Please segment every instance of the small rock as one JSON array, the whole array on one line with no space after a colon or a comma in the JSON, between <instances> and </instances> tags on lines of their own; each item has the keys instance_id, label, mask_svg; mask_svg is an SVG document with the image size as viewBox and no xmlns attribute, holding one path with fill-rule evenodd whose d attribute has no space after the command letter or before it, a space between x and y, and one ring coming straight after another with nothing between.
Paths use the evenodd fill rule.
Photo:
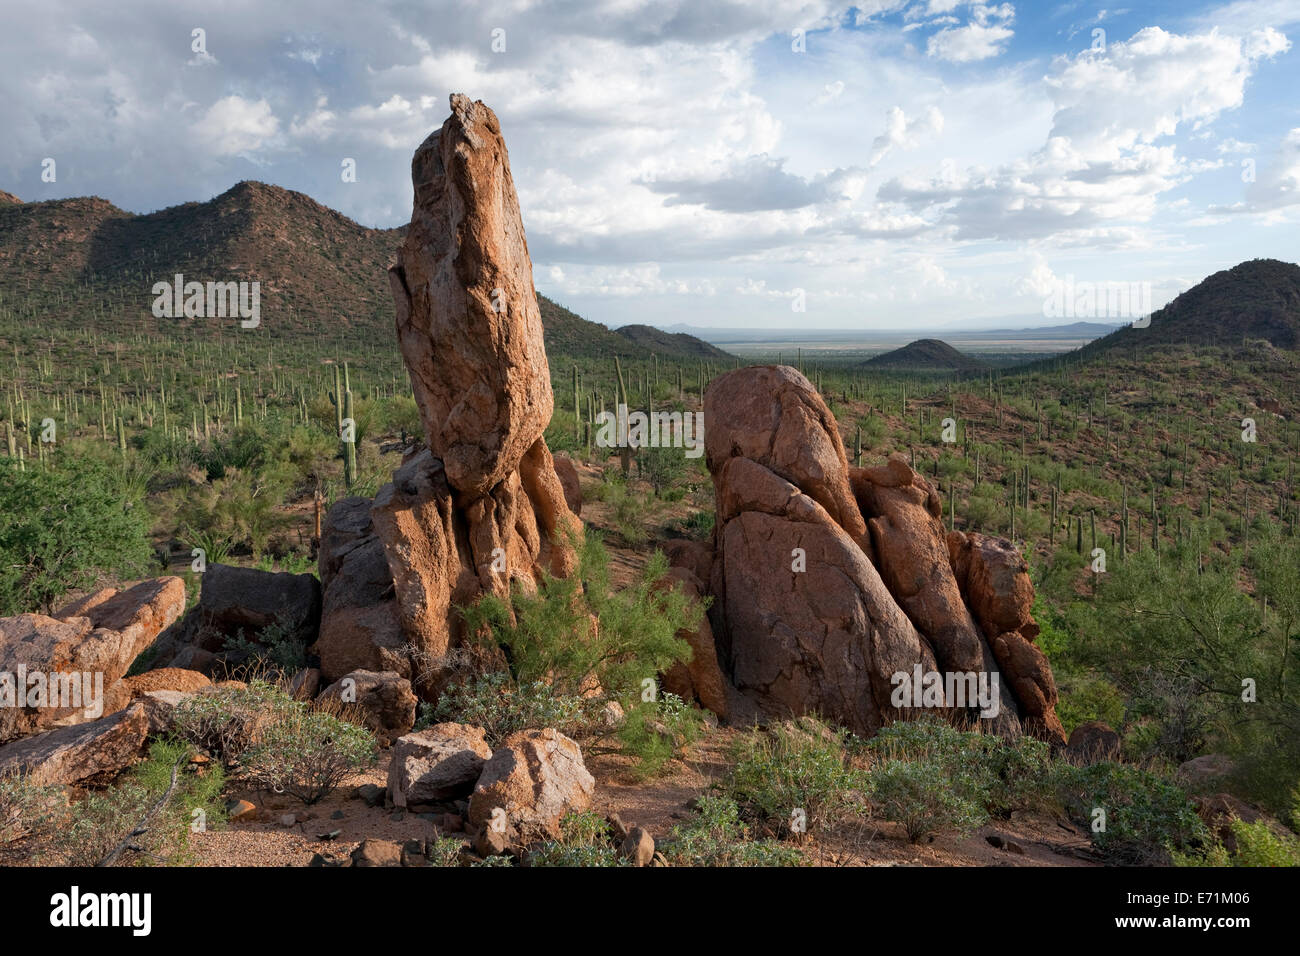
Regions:
<instances>
[{"instance_id":1,"label":"small rock","mask_svg":"<svg viewBox=\"0 0 1300 956\"><path fill-rule=\"evenodd\" d=\"M1008 839L1005 844L1005 849L1009 852L1016 855L1025 855L1025 851L1021 845Z\"/></svg>"},{"instance_id":2,"label":"small rock","mask_svg":"<svg viewBox=\"0 0 1300 956\"><path fill-rule=\"evenodd\" d=\"M396 867L402 865L402 847L394 841L370 839L364 841L355 849L351 855L353 866L360 867Z\"/></svg>"},{"instance_id":3,"label":"small rock","mask_svg":"<svg viewBox=\"0 0 1300 956\"><path fill-rule=\"evenodd\" d=\"M282 826L287 827L292 827L297 821L296 815L293 813L286 813L281 816L279 821Z\"/></svg>"},{"instance_id":4,"label":"small rock","mask_svg":"<svg viewBox=\"0 0 1300 956\"><path fill-rule=\"evenodd\" d=\"M228 819L232 821L242 819L251 819L252 815L256 813L256 806L247 800L240 800L227 803L227 811Z\"/></svg>"},{"instance_id":5,"label":"small rock","mask_svg":"<svg viewBox=\"0 0 1300 956\"><path fill-rule=\"evenodd\" d=\"M642 827L632 827L619 849L619 855L629 860L637 867L649 866L655 856L655 845L652 836Z\"/></svg>"},{"instance_id":6,"label":"small rock","mask_svg":"<svg viewBox=\"0 0 1300 956\"><path fill-rule=\"evenodd\" d=\"M363 800L369 808L377 806L383 802L385 794L384 789L374 784L364 784L355 788L352 795L354 799Z\"/></svg>"},{"instance_id":7,"label":"small rock","mask_svg":"<svg viewBox=\"0 0 1300 956\"><path fill-rule=\"evenodd\" d=\"M463 818L460 814L450 813L446 813L442 815L440 827L443 831L450 833L464 832L464 822Z\"/></svg>"},{"instance_id":8,"label":"small rock","mask_svg":"<svg viewBox=\"0 0 1300 956\"><path fill-rule=\"evenodd\" d=\"M343 810L335 810L331 815L331 819L336 820L340 820L344 819L346 815Z\"/></svg>"},{"instance_id":9,"label":"small rock","mask_svg":"<svg viewBox=\"0 0 1300 956\"><path fill-rule=\"evenodd\" d=\"M480 829L473 841L473 849L481 856L486 857L505 854L511 845L511 836L508 829L499 829L489 825Z\"/></svg>"},{"instance_id":10,"label":"small rock","mask_svg":"<svg viewBox=\"0 0 1300 956\"><path fill-rule=\"evenodd\" d=\"M601 721L604 726L611 729L615 729L622 725L625 718L624 710L618 702L611 700L606 703L603 708L601 714Z\"/></svg>"}]
</instances>

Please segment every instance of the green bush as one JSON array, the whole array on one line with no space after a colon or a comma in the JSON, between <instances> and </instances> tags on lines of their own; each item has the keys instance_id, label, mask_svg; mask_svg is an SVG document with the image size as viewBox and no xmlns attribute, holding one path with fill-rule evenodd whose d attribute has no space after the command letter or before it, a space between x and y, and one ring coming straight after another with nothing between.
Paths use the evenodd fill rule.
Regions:
<instances>
[{"instance_id":1,"label":"green bush","mask_svg":"<svg viewBox=\"0 0 1300 956\"><path fill-rule=\"evenodd\" d=\"M66 804L66 797L60 788L35 784L25 775L9 773L0 776L0 846L26 837L33 833L42 831Z\"/></svg>"},{"instance_id":2,"label":"green bush","mask_svg":"<svg viewBox=\"0 0 1300 956\"><path fill-rule=\"evenodd\" d=\"M239 758L252 743L260 730L294 705L293 700L279 687L261 680L252 680L246 686L230 685L218 687L188 696L175 709L173 723L174 732L184 740L223 759L228 763Z\"/></svg>"},{"instance_id":3,"label":"green bush","mask_svg":"<svg viewBox=\"0 0 1300 956\"><path fill-rule=\"evenodd\" d=\"M36 853L41 862L67 866L93 866L105 858L130 835L130 844L116 862L175 865L188 862L188 839L201 820L204 828L218 825L225 819L220 797L225 778L219 766L211 766L201 772L187 764L193 749L187 742L171 739L153 742L147 759L134 768L123 781L106 790L90 792L55 816L36 840ZM176 773L176 787L171 789L173 769Z\"/></svg>"},{"instance_id":4,"label":"green bush","mask_svg":"<svg viewBox=\"0 0 1300 956\"><path fill-rule=\"evenodd\" d=\"M978 827L986 821L987 815L981 803L962 788L955 788L947 767L933 759L901 760L890 759L872 768L870 776L870 796L877 814L884 819L901 824L909 840L915 844L928 835L949 831L965 832Z\"/></svg>"},{"instance_id":5,"label":"green bush","mask_svg":"<svg viewBox=\"0 0 1300 956\"><path fill-rule=\"evenodd\" d=\"M544 842L527 854L526 864L531 867L615 867L628 865L630 861L618 855L608 823L595 811L569 811L560 821L561 839Z\"/></svg>"},{"instance_id":6,"label":"green bush","mask_svg":"<svg viewBox=\"0 0 1300 956\"><path fill-rule=\"evenodd\" d=\"M624 752L636 758L634 774L643 778L656 774L682 750L699 739L703 731L703 719L700 712L676 695L664 693L654 701L645 703L627 713L616 731Z\"/></svg>"},{"instance_id":7,"label":"green bush","mask_svg":"<svg viewBox=\"0 0 1300 956\"><path fill-rule=\"evenodd\" d=\"M1083 768L1061 763L1058 767L1060 788L1065 805L1079 821L1089 826L1094 844L1112 860L1122 863L1166 865L1175 851L1185 852L1209 845L1209 832L1197 815L1194 806L1179 787L1155 774L1132 766L1104 761ZM1104 820L1104 828L1098 827L1095 821Z\"/></svg>"},{"instance_id":8,"label":"green bush","mask_svg":"<svg viewBox=\"0 0 1300 956\"><path fill-rule=\"evenodd\" d=\"M660 848L669 862L676 866L741 867L799 866L806 862L799 850L775 840L751 840L748 826L743 822L740 807L733 798L724 795L706 794L698 799L693 817L689 821L674 828L668 838L660 843Z\"/></svg>"},{"instance_id":9,"label":"green bush","mask_svg":"<svg viewBox=\"0 0 1300 956\"><path fill-rule=\"evenodd\" d=\"M732 755L735 763L725 785L726 793L736 802L745 818L772 825L780 835L791 833L795 811L803 811L803 825L812 833L845 812L864 809L860 791L863 784L861 774L846 764L847 735L812 717L804 717L775 725L766 731L755 731L739 737L733 744Z\"/></svg>"},{"instance_id":10,"label":"green bush","mask_svg":"<svg viewBox=\"0 0 1300 956\"><path fill-rule=\"evenodd\" d=\"M1265 822L1247 823L1235 818L1230 824L1236 851L1231 853L1217 840L1201 852L1173 853L1174 864L1181 867L1300 867L1300 841L1288 835L1277 835Z\"/></svg>"},{"instance_id":11,"label":"green bush","mask_svg":"<svg viewBox=\"0 0 1300 956\"><path fill-rule=\"evenodd\" d=\"M492 672L453 686L442 693L435 706L421 705L422 717L418 727L438 722L455 721L482 727L490 744L496 746L511 733L528 728L553 727L563 732L573 732L586 724L588 702L578 695L557 695L551 685L541 681L518 684L507 672Z\"/></svg>"},{"instance_id":12,"label":"green bush","mask_svg":"<svg viewBox=\"0 0 1300 956\"><path fill-rule=\"evenodd\" d=\"M295 701L281 711L245 753L241 761L253 779L278 792L286 792L309 805L315 803L338 787L347 777L369 765L376 756L375 737L367 730L326 713L311 710L308 705Z\"/></svg>"},{"instance_id":13,"label":"green bush","mask_svg":"<svg viewBox=\"0 0 1300 956\"><path fill-rule=\"evenodd\" d=\"M645 744L641 752L631 751L645 766L662 766L662 747L641 731L654 720L675 724L679 734L688 726L681 712L645 693L647 684L676 663L689 660L690 646L677 632L698 626L703 610L690 602L679 589L662 586L669 565L661 552L655 552L641 577L631 586L616 592L611 586L607 554L598 535L590 530L578 551L578 571L567 579L546 576L535 595L513 590L509 605L497 595L486 595L463 612L469 633L492 644L488 652L499 650L509 663L509 679L495 679L495 684L471 686L468 693L450 691L449 704L436 710L440 719L469 719L459 705L491 715L498 702L509 706L499 712L502 717L548 698L558 709L557 717L590 718L608 701L618 701L625 714L624 741L630 746Z\"/></svg>"},{"instance_id":14,"label":"green bush","mask_svg":"<svg viewBox=\"0 0 1300 956\"><path fill-rule=\"evenodd\" d=\"M0 597L0 617L40 609L52 614L56 603L68 590L93 586L101 574L127 579L144 575L151 565L152 553L148 543L148 514L141 500L128 497L119 472L93 459L55 454L44 469L31 462L21 471L11 459L0 459Z\"/></svg>"}]
</instances>

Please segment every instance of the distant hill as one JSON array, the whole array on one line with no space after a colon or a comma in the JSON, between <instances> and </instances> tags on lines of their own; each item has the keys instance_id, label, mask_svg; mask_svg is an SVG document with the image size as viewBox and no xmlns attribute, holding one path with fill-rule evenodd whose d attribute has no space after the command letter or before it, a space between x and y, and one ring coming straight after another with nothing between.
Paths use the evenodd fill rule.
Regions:
<instances>
[{"instance_id":1,"label":"distant hill","mask_svg":"<svg viewBox=\"0 0 1300 956\"><path fill-rule=\"evenodd\" d=\"M36 298L45 321L89 322L87 303L108 303L131 319L151 320L152 284L180 273L197 280L243 278L260 280L262 317L270 334L289 337L329 330L361 330L392 337L395 316L386 271L406 229L368 229L301 193L246 180L207 202L190 202L144 215L130 214L98 196L28 203L0 191L0 292L6 301ZM692 336L634 337L616 333L538 295L548 350L569 356L644 355L649 352L675 358L727 356Z\"/></svg>"},{"instance_id":2,"label":"distant hill","mask_svg":"<svg viewBox=\"0 0 1300 956\"><path fill-rule=\"evenodd\" d=\"M692 335L685 333L672 333L647 325L634 324L620 327L614 330L615 334L635 344L639 347L650 351L682 358L723 359L732 358L728 353Z\"/></svg>"},{"instance_id":3,"label":"distant hill","mask_svg":"<svg viewBox=\"0 0 1300 956\"><path fill-rule=\"evenodd\" d=\"M1300 349L1300 266L1274 259L1253 259L1213 274L1178 296L1164 307L1151 314L1149 326L1144 328L1127 326L1080 349L1081 357L1091 357L1116 348L1130 349L1177 344L1199 346L1240 346L1244 339L1264 340L1279 349Z\"/></svg>"},{"instance_id":4,"label":"distant hill","mask_svg":"<svg viewBox=\"0 0 1300 956\"><path fill-rule=\"evenodd\" d=\"M920 339L900 348L872 358L862 363L862 367L878 371L882 370L920 372L965 373L981 371L989 367L984 363L960 352L945 342L935 339Z\"/></svg>"}]
</instances>

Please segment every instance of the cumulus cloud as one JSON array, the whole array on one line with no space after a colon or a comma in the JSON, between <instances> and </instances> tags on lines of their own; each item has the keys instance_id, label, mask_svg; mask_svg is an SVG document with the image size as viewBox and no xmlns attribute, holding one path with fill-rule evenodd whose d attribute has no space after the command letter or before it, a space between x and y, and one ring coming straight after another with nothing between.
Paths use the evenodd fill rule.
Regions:
<instances>
[{"instance_id":1,"label":"cumulus cloud","mask_svg":"<svg viewBox=\"0 0 1300 956\"><path fill-rule=\"evenodd\" d=\"M1197 127L1242 104L1246 82L1261 62L1289 48L1288 40L1270 28L1240 38L1212 32L1190 36L1176 35L1154 26L1140 31L1128 41L1111 43L1103 55L1090 51L1057 59L1045 81L1056 105L1051 128L1044 146L1031 155L993 168L971 167L936 177L906 176L893 178L879 189L878 200L900 203L917 213L954 227L957 239L1066 239L1071 231L1095 229L1113 220L1148 220L1154 215L1158 196L1219 163L1192 163L1180 156L1175 145L1157 143L1183 126Z\"/></svg>"}]
</instances>

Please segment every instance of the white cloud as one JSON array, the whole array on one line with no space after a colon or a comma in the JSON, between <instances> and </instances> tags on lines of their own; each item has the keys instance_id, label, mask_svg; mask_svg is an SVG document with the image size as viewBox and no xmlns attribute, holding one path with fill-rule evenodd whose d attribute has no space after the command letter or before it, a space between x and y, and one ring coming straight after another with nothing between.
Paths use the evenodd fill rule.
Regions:
<instances>
[{"instance_id":1,"label":"white cloud","mask_svg":"<svg viewBox=\"0 0 1300 956\"><path fill-rule=\"evenodd\" d=\"M229 95L214 102L192 126L191 131L198 141L217 156L230 156L254 152L268 145L279 129L279 122L266 99L248 100L236 95Z\"/></svg>"}]
</instances>

